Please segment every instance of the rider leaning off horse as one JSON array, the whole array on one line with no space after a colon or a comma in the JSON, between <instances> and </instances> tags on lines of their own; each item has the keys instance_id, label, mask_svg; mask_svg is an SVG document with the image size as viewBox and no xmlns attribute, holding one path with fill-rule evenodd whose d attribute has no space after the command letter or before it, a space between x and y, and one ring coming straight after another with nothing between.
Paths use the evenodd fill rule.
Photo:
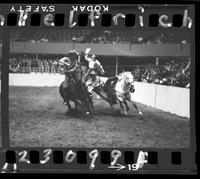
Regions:
<instances>
[{"instance_id":1,"label":"rider leaning off horse","mask_svg":"<svg viewBox=\"0 0 200 179\"><path fill-rule=\"evenodd\" d=\"M92 92L94 88L95 87L101 84L102 83L98 75L103 75L105 72L101 64L97 59L95 55L96 54L92 54L90 58L89 55L89 53L91 49L89 48L87 48L85 52L85 60L89 62L88 67L89 67L87 73L85 75L85 79L86 85L91 96L92 96Z\"/></svg>"},{"instance_id":2,"label":"rider leaning off horse","mask_svg":"<svg viewBox=\"0 0 200 179\"><path fill-rule=\"evenodd\" d=\"M75 71L77 68L80 62L80 55L76 50L73 50L69 51L69 52L67 57L64 57L59 60L59 64L64 66L65 78L63 86L66 87L68 86L68 79L69 79L68 77L69 73ZM74 61L76 62L73 67L71 67L72 63L70 62ZM65 100L64 100L63 104L65 105L67 104ZM73 75L72 73L71 75Z\"/></svg>"}]
</instances>

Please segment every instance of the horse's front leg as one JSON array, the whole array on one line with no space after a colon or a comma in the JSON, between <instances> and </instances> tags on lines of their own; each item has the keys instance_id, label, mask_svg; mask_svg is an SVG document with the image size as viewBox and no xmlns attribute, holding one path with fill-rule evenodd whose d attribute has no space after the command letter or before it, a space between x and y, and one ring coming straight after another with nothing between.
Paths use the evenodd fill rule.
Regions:
<instances>
[{"instance_id":1,"label":"horse's front leg","mask_svg":"<svg viewBox=\"0 0 200 179\"><path fill-rule=\"evenodd\" d=\"M115 111L114 110L113 104L111 102L110 104L109 102L113 115Z\"/></svg>"},{"instance_id":2,"label":"horse's front leg","mask_svg":"<svg viewBox=\"0 0 200 179\"><path fill-rule=\"evenodd\" d=\"M124 101L123 101L126 107L126 110L129 111L129 107L125 99Z\"/></svg>"},{"instance_id":3,"label":"horse's front leg","mask_svg":"<svg viewBox=\"0 0 200 179\"><path fill-rule=\"evenodd\" d=\"M138 112L139 115L142 116L143 116L143 113L142 112L135 102L131 100L132 105L135 107Z\"/></svg>"},{"instance_id":4,"label":"horse's front leg","mask_svg":"<svg viewBox=\"0 0 200 179\"><path fill-rule=\"evenodd\" d=\"M76 111L78 111L78 105L76 101L74 101Z\"/></svg>"},{"instance_id":5,"label":"horse's front leg","mask_svg":"<svg viewBox=\"0 0 200 179\"><path fill-rule=\"evenodd\" d=\"M78 105L79 106L81 111L84 112L85 108L86 107L82 105L81 102L80 102L76 99L74 99L74 102L78 109Z\"/></svg>"},{"instance_id":6,"label":"horse's front leg","mask_svg":"<svg viewBox=\"0 0 200 179\"><path fill-rule=\"evenodd\" d=\"M123 104L120 100L119 102L120 106L124 115L128 115L127 111L125 110L124 109Z\"/></svg>"},{"instance_id":7,"label":"horse's front leg","mask_svg":"<svg viewBox=\"0 0 200 179\"><path fill-rule=\"evenodd\" d=\"M95 111L92 98L90 99L89 100L89 101L85 103L83 103L86 107L87 105L86 109L86 111L87 109L86 114L91 114L93 116L95 112Z\"/></svg>"},{"instance_id":8,"label":"horse's front leg","mask_svg":"<svg viewBox=\"0 0 200 179\"><path fill-rule=\"evenodd\" d=\"M69 113L72 109L69 101L69 100L66 101L67 103Z\"/></svg>"},{"instance_id":9,"label":"horse's front leg","mask_svg":"<svg viewBox=\"0 0 200 179\"><path fill-rule=\"evenodd\" d=\"M80 101L76 100L78 106L79 104L81 111L87 115L91 114L90 110L88 108L87 110L88 106L85 104L82 103L84 102L78 102Z\"/></svg>"},{"instance_id":10,"label":"horse's front leg","mask_svg":"<svg viewBox=\"0 0 200 179\"><path fill-rule=\"evenodd\" d=\"M92 98L91 101L89 103L91 106L91 110L93 111L91 111L94 115L95 111L93 102Z\"/></svg>"}]
</instances>

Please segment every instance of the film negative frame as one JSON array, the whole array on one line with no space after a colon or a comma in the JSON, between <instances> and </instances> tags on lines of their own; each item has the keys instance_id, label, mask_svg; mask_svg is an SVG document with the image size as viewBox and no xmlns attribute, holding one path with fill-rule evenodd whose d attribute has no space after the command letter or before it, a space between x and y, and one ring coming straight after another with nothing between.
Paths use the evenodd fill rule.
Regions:
<instances>
[{"instance_id":1,"label":"film negative frame","mask_svg":"<svg viewBox=\"0 0 200 179\"><path fill-rule=\"evenodd\" d=\"M190 133L190 149L176 149L138 148L131 149L131 148L79 148L61 148L47 147L43 148L33 147L29 148L23 147L10 147L9 142L9 93L8 95L9 87L8 83L9 77L8 78L9 70L9 62L5 60L2 60L2 72L1 77L2 81L1 90L2 97L1 95L2 129L2 146L0 154L0 163L2 167L1 173L20 172L46 172L83 173L123 173L127 174L142 173L191 173L195 174L197 170L196 153L196 141L195 108L192 107L195 106L195 64L197 58L195 52L196 47L195 38L193 35L191 46L191 58L196 59L191 61L191 75L190 108L190 116L191 120ZM10 50L9 52L10 46L9 38L11 29L19 28L19 27L8 26L4 25L2 29L3 33L2 59L9 59ZM193 32L196 27L197 19L195 14L195 24L193 24ZM39 26L39 28L43 29L56 28L54 27L43 27ZM34 28L25 26L20 28ZM68 157L72 155L72 161ZM197 14L196 7L194 12ZM113 167L112 162L116 164ZM22 162L18 161L23 158ZM99 26L95 27L99 29ZM189 3L193 5L194 3Z\"/></svg>"}]
</instances>

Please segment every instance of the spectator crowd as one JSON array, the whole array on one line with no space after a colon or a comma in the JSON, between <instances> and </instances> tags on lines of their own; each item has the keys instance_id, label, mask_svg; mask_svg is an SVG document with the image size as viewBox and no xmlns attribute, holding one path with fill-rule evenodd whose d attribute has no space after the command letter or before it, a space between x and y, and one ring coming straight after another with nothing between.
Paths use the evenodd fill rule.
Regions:
<instances>
[{"instance_id":1,"label":"spectator crowd","mask_svg":"<svg viewBox=\"0 0 200 179\"><path fill-rule=\"evenodd\" d=\"M126 71L131 71L134 75L135 80L141 82L153 83L158 84L176 86L181 87L185 87L190 88L190 59L186 59L184 60L170 60L163 64L154 64L156 63L142 64L138 65L133 63L128 66L119 66L119 72ZM58 60L62 57L48 57L24 56L19 56L17 55L10 58L10 63L9 67L10 69L10 73L29 73L33 72L38 73L65 73L63 66L59 65ZM116 66L112 66L104 65L104 68L106 72L105 75L106 77L114 76L116 71Z\"/></svg>"},{"instance_id":2,"label":"spectator crowd","mask_svg":"<svg viewBox=\"0 0 200 179\"><path fill-rule=\"evenodd\" d=\"M63 67L59 65L58 60L60 59L58 58L53 59L40 58L21 56L15 56L10 58L10 66L9 64L10 73L28 73L32 72L49 73L63 73Z\"/></svg>"},{"instance_id":3,"label":"spectator crowd","mask_svg":"<svg viewBox=\"0 0 200 179\"><path fill-rule=\"evenodd\" d=\"M185 87L189 88L190 86L190 60L184 60L177 63L172 60L171 62L168 62L164 65L146 64L148 65L138 65L134 66L133 73L136 81L143 82L159 84L166 85L176 86L181 87Z\"/></svg>"}]
</instances>

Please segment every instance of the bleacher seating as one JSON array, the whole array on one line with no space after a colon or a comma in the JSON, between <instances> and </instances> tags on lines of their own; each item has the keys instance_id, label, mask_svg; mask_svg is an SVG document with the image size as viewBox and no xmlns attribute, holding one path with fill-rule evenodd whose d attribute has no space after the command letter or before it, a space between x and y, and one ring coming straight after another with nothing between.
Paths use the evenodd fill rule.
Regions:
<instances>
[{"instance_id":1,"label":"bleacher seating","mask_svg":"<svg viewBox=\"0 0 200 179\"><path fill-rule=\"evenodd\" d=\"M136 81L168 85L183 87L189 87L190 79L190 60L186 59L176 60L176 62L172 60L168 60L165 64L156 65L153 63L135 64L134 61L129 65L123 65L119 66L118 73L122 72L124 70L133 72ZM14 56L10 58L10 73L29 73L33 72L38 73L64 73L63 67L58 64L58 60L62 57L56 56L42 56L38 57L29 55L25 56L18 55L14 55ZM116 70L116 66L114 65L107 64L106 60L102 60L105 58L101 56L101 60L105 71L105 76L109 77L115 75Z\"/></svg>"}]
</instances>

